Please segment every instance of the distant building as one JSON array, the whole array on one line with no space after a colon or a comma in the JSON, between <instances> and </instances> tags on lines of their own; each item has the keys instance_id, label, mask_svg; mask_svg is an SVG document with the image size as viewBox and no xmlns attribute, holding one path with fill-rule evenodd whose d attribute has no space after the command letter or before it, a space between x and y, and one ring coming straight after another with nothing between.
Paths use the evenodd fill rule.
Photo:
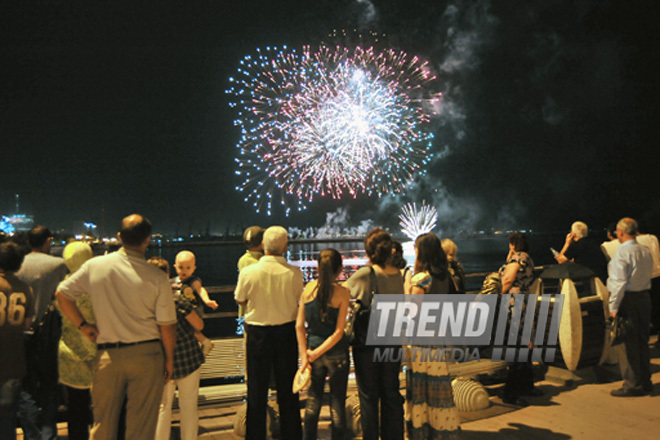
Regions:
<instances>
[{"instance_id":1,"label":"distant building","mask_svg":"<svg viewBox=\"0 0 660 440\"><path fill-rule=\"evenodd\" d=\"M10 222L14 227L17 232L25 231L29 231L35 224L34 220L34 216L27 214L15 214L8 217Z\"/></svg>"},{"instance_id":2,"label":"distant building","mask_svg":"<svg viewBox=\"0 0 660 440\"><path fill-rule=\"evenodd\" d=\"M0 216L0 230L8 234L17 232L28 231L34 226L34 218L32 215L24 214L17 214L13 215L7 216L4 215Z\"/></svg>"},{"instance_id":3,"label":"distant building","mask_svg":"<svg viewBox=\"0 0 660 440\"><path fill-rule=\"evenodd\" d=\"M29 214L24 214L20 213L19 202L19 195L16 193L16 207L15 214L0 216L0 230L6 233L29 231L34 225L34 216Z\"/></svg>"}]
</instances>

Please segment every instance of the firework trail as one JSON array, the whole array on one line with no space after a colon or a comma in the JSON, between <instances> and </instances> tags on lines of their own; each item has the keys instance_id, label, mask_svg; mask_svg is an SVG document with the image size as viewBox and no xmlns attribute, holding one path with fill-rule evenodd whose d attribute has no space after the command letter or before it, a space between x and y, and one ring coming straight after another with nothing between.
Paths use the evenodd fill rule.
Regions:
<instances>
[{"instance_id":1,"label":"firework trail","mask_svg":"<svg viewBox=\"0 0 660 440\"><path fill-rule=\"evenodd\" d=\"M317 47L305 46L300 52L294 49L270 47L243 58L236 77L230 78L231 86L226 92L235 98L229 105L236 109L238 116L234 123L241 128L241 137L238 143L237 170L242 182L236 189L245 193L245 201L252 202L258 212L264 209L270 216L274 201L284 205L287 216L292 206L300 211L318 195L340 198L346 193L355 198L358 194L377 195L400 192L416 173L425 172L424 166L431 158L430 149L433 135L429 130L429 122L441 94L431 94L429 85L435 80L426 61L392 49L377 50L374 46L322 45Z\"/></svg>"},{"instance_id":2,"label":"firework trail","mask_svg":"<svg viewBox=\"0 0 660 440\"><path fill-rule=\"evenodd\" d=\"M399 216L400 220L401 231L409 238L413 241L419 236L432 231L436 226L438 215L436 208L432 206L424 204L424 201L418 210L415 203L407 204L402 207L402 212Z\"/></svg>"}]
</instances>

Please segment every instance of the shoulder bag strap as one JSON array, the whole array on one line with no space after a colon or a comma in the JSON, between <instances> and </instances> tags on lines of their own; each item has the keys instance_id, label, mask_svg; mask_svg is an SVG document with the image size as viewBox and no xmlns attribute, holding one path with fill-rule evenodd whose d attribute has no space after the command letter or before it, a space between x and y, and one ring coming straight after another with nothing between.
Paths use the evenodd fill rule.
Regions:
<instances>
[{"instance_id":1,"label":"shoulder bag strap","mask_svg":"<svg viewBox=\"0 0 660 440\"><path fill-rule=\"evenodd\" d=\"M368 304L365 304L367 310L370 310L374 295L379 293L378 292L378 288L376 275L373 266L370 266L370 297L368 300Z\"/></svg>"}]
</instances>

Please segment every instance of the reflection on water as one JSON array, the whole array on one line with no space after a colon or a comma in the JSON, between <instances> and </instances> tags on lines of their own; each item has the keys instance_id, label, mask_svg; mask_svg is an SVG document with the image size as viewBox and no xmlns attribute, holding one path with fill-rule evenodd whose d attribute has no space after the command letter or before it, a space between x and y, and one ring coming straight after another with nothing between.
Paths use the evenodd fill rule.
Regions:
<instances>
[{"instance_id":1,"label":"reflection on water","mask_svg":"<svg viewBox=\"0 0 660 440\"><path fill-rule=\"evenodd\" d=\"M314 280L318 277L318 264L317 260L320 252L328 247L324 247L320 249L299 249L289 253L288 260L291 264L300 268L303 274L303 279L305 283ZM344 281L350 277L354 272L368 263L368 259L363 249L349 249L347 250L337 249L342 256L343 269L338 277L338 281Z\"/></svg>"},{"instance_id":2,"label":"reflection on water","mask_svg":"<svg viewBox=\"0 0 660 440\"><path fill-rule=\"evenodd\" d=\"M245 247L240 243L225 243L210 245L195 245L187 247L150 247L147 257L158 256L166 259L172 266L177 253L185 248L196 254L197 275L201 278L205 286L220 286L235 285L238 278L237 261L245 251ZM316 259L321 250L328 248L338 249L344 259L344 268L339 280L345 280L367 262L362 240L345 242L318 242L290 243L286 257L289 262L301 268L306 282L317 278ZM508 241L506 236L498 236L483 238L452 238L458 247L458 259L464 266L466 273L485 273L496 271L505 261L508 250ZM530 241L530 254L536 265L545 265L554 263L549 247L561 248L565 237L562 233L552 235L532 235ZM212 337L229 336L240 331L235 317L205 319L205 334ZM212 295L219 304L218 312L236 312L237 307L230 293ZM478 290L483 280L480 276L467 279L466 290ZM410 265L414 265L414 255L406 255ZM173 267L170 272L175 275Z\"/></svg>"},{"instance_id":3,"label":"reflection on water","mask_svg":"<svg viewBox=\"0 0 660 440\"><path fill-rule=\"evenodd\" d=\"M190 250L196 254L197 275L202 278L204 285L209 286L232 285L236 284L238 273L236 263L246 249L241 243L228 243L230 244L192 245L188 247L151 247L148 251L148 257L159 256L173 264L176 254L183 249ZM343 242L318 242L290 243L286 257L289 262L299 265L306 273L306 281L316 278L315 261L320 251L327 248L337 249L342 255L347 267L342 276L343 280L366 260L363 243L361 240ZM482 273L496 271L505 261L508 250L508 239L504 235L484 238L453 238L458 248L458 259L463 265L467 273ZM565 236L556 234L548 235L531 235L530 244L530 254L536 265L554 264L549 247L562 248ZM410 266L414 264L414 255L407 255Z\"/></svg>"}]
</instances>

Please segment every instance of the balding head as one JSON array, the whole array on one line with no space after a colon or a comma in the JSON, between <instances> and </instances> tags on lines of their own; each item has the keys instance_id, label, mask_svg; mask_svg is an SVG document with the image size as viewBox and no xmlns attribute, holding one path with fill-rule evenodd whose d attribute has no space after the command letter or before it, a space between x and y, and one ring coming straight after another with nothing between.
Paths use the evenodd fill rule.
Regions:
<instances>
[{"instance_id":1,"label":"balding head","mask_svg":"<svg viewBox=\"0 0 660 440\"><path fill-rule=\"evenodd\" d=\"M119 238L124 246L133 247L139 247L148 244L152 229L152 224L148 219L138 214L133 214L126 217L122 220L121 227L119 234Z\"/></svg>"},{"instance_id":2,"label":"balding head","mask_svg":"<svg viewBox=\"0 0 660 440\"><path fill-rule=\"evenodd\" d=\"M622 218L617 224L617 237L621 243L635 238L638 234L638 224L634 219L630 218Z\"/></svg>"}]
</instances>

